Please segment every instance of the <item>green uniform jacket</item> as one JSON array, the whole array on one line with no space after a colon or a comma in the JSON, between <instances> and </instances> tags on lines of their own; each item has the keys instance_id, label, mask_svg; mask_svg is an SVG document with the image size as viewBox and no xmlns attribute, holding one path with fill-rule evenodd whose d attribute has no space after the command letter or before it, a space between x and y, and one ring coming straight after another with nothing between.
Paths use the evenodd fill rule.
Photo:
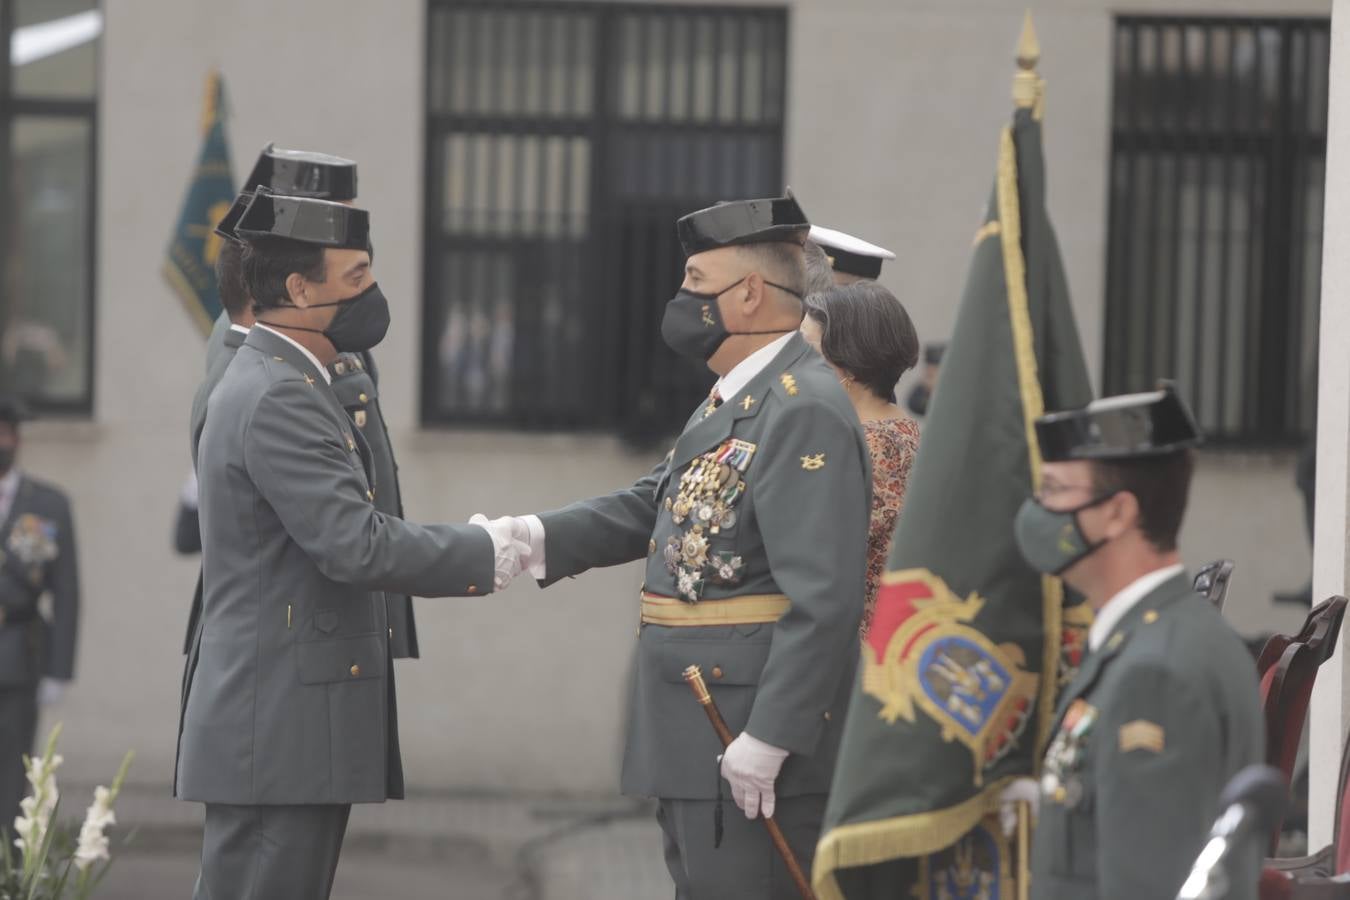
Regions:
<instances>
[{"instance_id":1,"label":"green uniform jacket","mask_svg":"<svg viewBox=\"0 0 1350 900\"><path fill-rule=\"evenodd\" d=\"M1227 781L1243 767L1263 762L1264 740L1255 667L1247 649L1211 605L1192 590L1190 578L1182 574L1164 583L1129 611L1098 650L1090 652L1061 700L1054 735L1046 754L1039 818L1033 841L1031 894L1038 900L1172 900L1188 874L1219 812L1218 799ZM1254 900L1263 847L1259 841L1237 851L1239 877L1228 898Z\"/></svg>"},{"instance_id":2,"label":"green uniform jacket","mask_svg":"<svg viewBox=\"0 0 1350 900\"><path fill-rule=\"evenodd\" d=\"M400 518L404 515L398 478L398 469L378 398L378 374L370 353L344 353L328 366L332 379L332 390L354 424L365 438L370 450L375 507L382 513ZM420 655L411 598L405 594L385 594L393 658L416 658Z\"/></svg>"},{"instance_id":3,"label":"green uniform jacket","mask_svg":"<svg viewBox=\"0 0 1350 900\"><path fill-rule=\"evenodd\" d=\"M253 329L212 396L198 461L205 592L200 626L185 671L175 792L181 799L238 805L376 802L403 795L392 666L383 591L433 596L487 594L493 590L494 548L487 531L472 525L418 525L380 513L371 503L364 445L321 373L297 347L262 328Z\"/></svg>"},{"instance_id":4,"label":"green uniform jacket","mask_svg":"<svg viewBox=\"0 0 1350 900\"><path fill-rule=\"evenodd\" d=\"M35 686L43 676L69 681L73 676L80 593L72 512L67 496L56 487L20 474L17 491L7 517L0 520L0 687ZM51 619L41 614L38 603L45 594L51 599Z\"/></svg>"},{"instance_id":5,"label":"green uniform jacket","mask_svg":"<svg viewBox=\"0 0 1350 900\"><path fill-rule=\"evenodd\" d=\"M591 569L648 556L645 591L709 605L740 595L786 594L791 609L774 624L677 627L649 624L641 627L622 779L625 794L673 799L712 799L717 796L719 742L681 675L689 664L700 665L728 726L790 752L775 789L782 796L827 793L858 656L858 627L864 603L866 550L870 503L870 457L858 419L834 373L796 334L776 358L739 393L712 412L696 409L670 456L631 488L540 516L545 529L546 584ZM682 480L711 457L740 473L718 493L681 516Z\"/></svg>"}]
</instances>

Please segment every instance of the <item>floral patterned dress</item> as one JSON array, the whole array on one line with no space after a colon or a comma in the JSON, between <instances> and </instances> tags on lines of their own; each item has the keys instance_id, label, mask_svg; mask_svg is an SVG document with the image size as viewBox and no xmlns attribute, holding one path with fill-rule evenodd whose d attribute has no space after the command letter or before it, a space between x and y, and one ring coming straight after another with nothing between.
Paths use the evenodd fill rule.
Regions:
<instances>
[{"instance_id":1,"label":"floral patterned dress","mask_svg":"<svg viewBox=\"0 0 1350 900\"><path fill-rule=\"evenodd\" d=\"M881 578L885 570L891 541L903 502L909 476L917 453L920 433L917 421L903 414L900 418L865 422L864 431L871 455L873 474L873 492L868 544L868 556L865 609L859 633L865 638L870 628Z\"/></svg>"}]
</instances>

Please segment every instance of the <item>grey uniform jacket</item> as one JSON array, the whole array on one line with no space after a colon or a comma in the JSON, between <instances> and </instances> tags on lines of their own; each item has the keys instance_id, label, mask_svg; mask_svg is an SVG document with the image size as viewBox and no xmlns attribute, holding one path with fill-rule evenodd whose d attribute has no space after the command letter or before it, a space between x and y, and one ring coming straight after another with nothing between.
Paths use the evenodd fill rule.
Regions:
<instances>
[{"instance_id":1,"label":"grey uniform jacket","mask_svg":"<svg viewBox=\"0 0 1350 900\"><path fill-rule=\"evenodd\" d=\"M1032 896L1041 900L1142 900L1175 897L1219 813L1218 798L1227 781L1240 769L1263 761L1264 739L1255 668L1249 652L1211 604L1194 592L1188 576L1171 578L1130 610L1099 649L1090 652L1062 698L1044 765L1043 790L1032 852ZM1263 847L1254 841L1237 852L1242 874L1228 896L1237 900L1254 900Z\"/></svg>"},{"instance_id":2,"label":"grey uniform jacket","mask_svg":"<svg viewBox=\"0 0 1350 900\"><path fill-rule=\"evenodd\" d=\"M329 366L334 394L370 447L375 508L388 515L403 518L403 511L397 465L378 397L378 374L370 353L343 353ZM416 658L420 655L411 598L405 594L387 593L385 597L394 658Z\"/></svg>"},{"instance_id":3,"label":"grey uniform jacket","mask_svg":"<svg viewBox=\"0 0 1350 900\"><path fill-rule=\"evenodd\" d=\"M493 590L493 541L483 529L467 525L417 525L384 515L371 504L359 437L321 374L299 349L266 329L254 327L212 396L198 461L205 592L197 644L187 661L175 791L182 799L231 804L291 804L377 802L402 793L386 609L375 592L387 590L429 596L469 595Z\"/></svg>"},{"instance_id":4,"label":"grey uniform jacket","mask_svg":"<svg viewBox=\"0 0 1350 900\"><path fill-rule=\"evenodd\" d=\"M714 607L722 598L785 593L791 608L777 623L755 625L641 626L621 787L626 794L677 799L712 799L717 795L719 742L681 675L687 665L700 665L729 727L791 752L775 788L781 796L827 793L859 652L858 628L864 603L866 547L870 504L870 457L858 419L834 373L797 334L777 357L738 394L710 413L696 409L669 458L631 488L540 516L545 529L546 584L593 567L608 566L647 556L645 591ZM748 445L754 445L738 479L745 485L729 504L718 498L734 517L715 530L706 521L683 553L701 513L676 521L682 476L710 454L738 466Z\"/></svg>"},{"instance_id":5,"label":"grey uniform jacket","mask_svg":"<svg viewBox=\"0 0 1350 900\"><path fill-rule=\"evenodd\" d=\"M222 314L221 319L227 324L222 332L219 320L208 341L206 375L194 394L190 417L190 435L192 460L195 471L200 440L205 423L208 400L244 340L245 335L228 326L229 320ZM200 617L202 597L202 582L200 571L189 612L184 642L184 654L189 653Z\"/></svg>"},{"instance_id":6,"label":"grey uniform jacket","mask_svg":"<svg viewBox=\"0 0 1350 900\"><path fill-rule=\"evenodd\" d=\"M65 494L52 486L22 475L7 518L0 522L0 687L34 686L43 676L69 681L73 675L79 601L79 588L75 540L71 510ZM39 614L39 601L46 593L51 597L52 620L48 621Z\"/></svg>"}]
</instances>

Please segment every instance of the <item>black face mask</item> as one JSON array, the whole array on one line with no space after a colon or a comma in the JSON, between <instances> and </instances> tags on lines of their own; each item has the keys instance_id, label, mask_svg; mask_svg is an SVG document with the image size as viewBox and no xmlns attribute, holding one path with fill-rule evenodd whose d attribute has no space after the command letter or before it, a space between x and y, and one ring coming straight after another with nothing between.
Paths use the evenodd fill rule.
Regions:
<instances>
[{"instance_id":1,"label":"black face mask","mask_svg":"<svg viewBox=\"0 0 1350 900\"><path fill-rule=\"evenodd\" d=\"M340 307L329 325L326 329L316 329L293 325L284 325L277 323L264 323L270 327L311 332L324 335L338 352L362 352L370 349L382 342L390 324L390 314L387 300L381 292L377 283L372 283L367 289L350 298L322 304L313 304L306 308L313 309L334 306Z\"/></svg>"},{"instance_id":2,"label":"black face mask","mask_svg":"<svg viewBox=\"0 0 1350 900\"><path fill-rule=\"evenodd\" d=\"M760 331L732 332L727 330L721 316L718 301L721 295L739 286L746 278L742 278L720 291L709 293L700 293L681 288L667 305L662 322L662 336L669 347L681 355L706 362L713 356L729 336L740 335L786 334L795 329L779 329ZM801 299L801 295L792 289L765 280L764 284L777 288Z\"/></svg>"},{"instance_id":3,"label":"black face mask","mask_svg":"<svg viewBox=\"0 0 1350 900\"><path fill-rule=\"evenodd\" d=\"M10 471L14 464L17 453L15 448L9 447L4 448L0 448L0 477L2 477Z\"/></svg>"}]
</instances>

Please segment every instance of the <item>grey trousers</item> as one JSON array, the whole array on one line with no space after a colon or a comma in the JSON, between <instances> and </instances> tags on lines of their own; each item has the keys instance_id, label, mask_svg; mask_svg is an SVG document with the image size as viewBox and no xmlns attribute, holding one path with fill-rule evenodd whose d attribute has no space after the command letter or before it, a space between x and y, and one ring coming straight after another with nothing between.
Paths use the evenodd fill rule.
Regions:
<instances>
[{"instance_id":1,"label":"grey trousers","mask_svg":"<svg viewBox=\"0 0 1350 900\"><path fill-rule=\"evenodd\" d=\"M194 900L328 900L350 812L348 805L248 806L206 804L201 868L194 892Z\"/></svg>"},{"instance_id":2,"label":"grey trousers","mask_svg":"<svg viewBox=\"0 0 1350 900\"><path fill-rule=\"evenodd\" d=\"M785 865L777 853L761 820L748 820L728 795L724 802L724 833L720 848L714 848L714 812L716 801L688 800L660 800L657 818L664 832L665 858L676 888L676 900L801 900ZM774 815L808 879L821 828L826 802L825 794L778 798Z\"/></svg>"},{"instance_id":3,"label":"grey trousers","mask_svg":"<svg viewBox=\"0 0 1350 900\"><path fill-rule=\"evenodd\" d=\"M12 834L14 820L20 811L20 802L29 790L21 757L32 753L38 714L35 685L0 688L0 825Z\"/></svg>"}]
</instances>

